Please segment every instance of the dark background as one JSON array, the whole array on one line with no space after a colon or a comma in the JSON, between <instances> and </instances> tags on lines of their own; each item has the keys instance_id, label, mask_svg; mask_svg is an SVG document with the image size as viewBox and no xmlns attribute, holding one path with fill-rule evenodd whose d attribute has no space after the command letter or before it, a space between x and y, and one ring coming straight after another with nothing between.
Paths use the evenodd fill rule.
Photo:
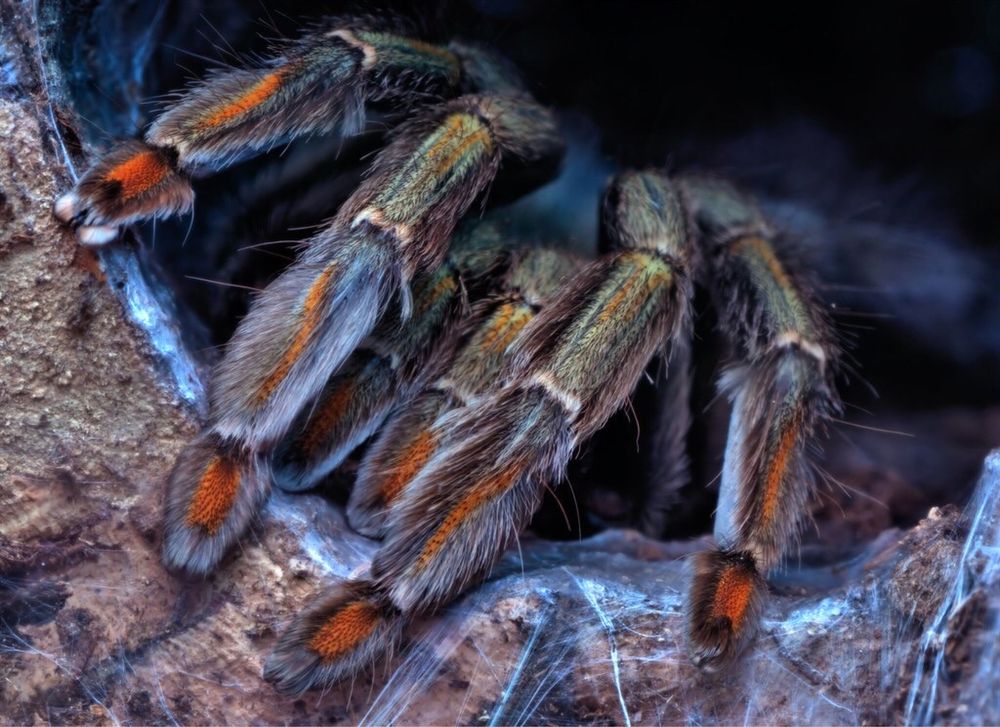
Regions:
<instances>
[{"instance_id":1,"label":"dark background","mask_svg":"<svg viewBox=\"0 0 1000 727\"><path fill-rule=\"evenodd\" d=\"M727 138L754 128L806 117L846 141L856 162L891 178L910 177L939 194L969 237L979 244L994 245L1000 231L1000 217L993 211L1000 182L1000 138L995 131L1000 121L1000 5L993 3L842 3L771 6L749 3L580 2L571 0L451 0L446 2L384 3L377 5L408 19L428 37L443 41L456 36L489 43L515 62L540 100L556 108L585 112L600 131L602 152L622 166L667 162L693 140ZM295 35L303 19L325 13L374 12L372 3L223 2L197 7L191 2L168 5L162 25L184 29L154 51L147 96L173 89L207 65L194 54L225 59L220 36L241 52L265 48L261 35Z\"/></svg>"},{"instance_id":2,"label":"dark background","mask_svg":"<svg viewBox=\"0 0 1000 727\"><path fill-rule=\"evenodd\" d=\"M994 132L1000 117L1000 5L990 2L761 5L747 3L583 2L571 0L447 0L435 2L280 2L241 0L162 2L134 0L128 3L74 3L76 22L69 25L63 56L81 80L79 96L98 137L135 133L161 105L155 99L221 62L233 62L229 46L245 56L266 50L267 37L296 37L302 25L324 14L391 12L410 21L424 38L443 41L456 36L489 43L515 62L540 100L556 108L583 112L600 131L602 153L620 166L676 161L688 146L798 119L809 119L843 140L856 163L890 179L908 179L936 194L974 244L996 245L1000 222L993 209L1000 177L999 136ZM125 79L109 69L110 62L131 64Z\"/></svg>"}]
</instances>

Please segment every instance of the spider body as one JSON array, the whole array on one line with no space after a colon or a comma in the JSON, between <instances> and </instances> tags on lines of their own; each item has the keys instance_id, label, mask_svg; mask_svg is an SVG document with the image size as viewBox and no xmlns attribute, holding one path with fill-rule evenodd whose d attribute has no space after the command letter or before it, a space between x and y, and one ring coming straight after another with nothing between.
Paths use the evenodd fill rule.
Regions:
<instances>
[{"instance_id":1,"label":"spider body","mask_svg":"<svg viewBox=\"0 0 1000 727\"><path fill-rule=\"evenodd\" d=\"M530 97L509 67L485 51L465 45L431 46L369 20L328 21L259 67L219 73L185 94L150 127L144 142L128 141L109 151L55 207L58 217L76 226L81 243L108 243L119 226L142 218L184 212L193 202L189 179L307 133L358 130L366 104L389 99L408 117L374 161L364 182L304 246L297 259L258 298L239 326L214 374L206 428L180 455L167 487L163 560L173 570L200 576L212 570L258 514L273 483L293 491L315 485L361 443L380 431L365 454L347 511L354 528L385 539L366 577L335 585L292 620L265 667L265 676L284 691L300 691L354 675L398 645L410 617L437 609L486 576L538 507L545 488L561 481L571 456L625 403L650 361L660 354L669 362L666 399L678 412L662 438L663 492L674 491L685 478L686 397L691 359L689 308L696 282L709 289L734 358L721 383L733 404L715 531L716 548L696 557L689 605L691 657L709 669L727 663L751 640L766 594L765 578L796 538L813 485L806 450L838 402L832 383L839 351L822 307L782 254L777 234L750 199L720 179L690 175L672 179L659 169L622 173L609 183L601 219L606 253L587 264L561 252L533 247L490 217L480 221L468 212L497 179L535 185L562 152L554 116Z\"/></svg>"}]
</instances>

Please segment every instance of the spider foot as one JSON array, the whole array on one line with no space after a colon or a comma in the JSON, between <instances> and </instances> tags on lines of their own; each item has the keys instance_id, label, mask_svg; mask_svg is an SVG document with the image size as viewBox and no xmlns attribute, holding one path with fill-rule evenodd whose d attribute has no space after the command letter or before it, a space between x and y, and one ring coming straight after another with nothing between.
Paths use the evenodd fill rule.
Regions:
<instances>
[{"instance_id":1,"label":"spider foot","mask_svg":"<svg viewBox=\"0 0 1000 727\"><path fill-rule=\"evenodd\" d=\"M81 243L89 245L101 245L111 242L117 237L120 227L143 218L157 217L185 213L193 205L194 193L186 176L176 170L174 160L169 152L133 140L124 142L113 149L85 174L75 189L59 198L54 207L55 216L61 221L74 227Z\"/></svg>"},{"instance_id":2,"label":"spider foot","mask_svg":"<svg viewBox=\"0 0 1000 727\"><path fill-rule=\"evenodd\" d=\"M210 431L201 434L183 450L171 474L165 505L165 532L162 555L163 564L170 570L191 575L204 576L217 565L229 548L244 531L267 497L270 479L265 462L260 458L243 454L226 445L219 436Z\"/></svg>"},{"instance_id":3,"label":"spider foot","mask_svg":"<svg viewBox=\"0 0 1000 727\"><path fill-rule=\"evenodd\" d=\"M733 661L752 639L756 631L767 590L766 583L758 571L753 557L747 552L717 550L700 553L694 557L694 576L689 595L688 630L691 658L695 665L709 672L714 672Z\"/></svg>"},{"instance_id":4,"label":"spider foot","mask_svg":"<svg viewBox=\"0 0 1000 727\"><path fill-rule=\"evenodd\" d=\"M264 678L284 694L298 694L314 687L330 684L359 673L372 664L383 660L400 642L407 618L387 602L368 581L349 581L337 585L323 594L286 629L264 665Z\"/></svg>"}]
</instances>

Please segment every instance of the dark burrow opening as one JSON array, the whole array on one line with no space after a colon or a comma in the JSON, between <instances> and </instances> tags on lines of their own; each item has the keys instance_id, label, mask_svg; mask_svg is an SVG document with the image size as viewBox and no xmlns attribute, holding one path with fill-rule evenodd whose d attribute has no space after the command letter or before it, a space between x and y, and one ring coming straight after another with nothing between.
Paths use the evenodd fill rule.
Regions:
<instances>
[{"instance_id":1,"label":"dark burrow opening","mask_svg":"<svg viewBox=\"0 0 1000 727\"><path fill-rule=\"evenodd\" d=\"M505 0L380 4L379 9L403 15L431 41L457 36L490 44L514 61L540 101L559 110L571 149L562 177L520 208L526 224L581 251L593 251L601 184L614 169L650 165L717 170L750 187L802 248L802 264L816 270L848 351L849 369L839 382L847 407L843 423L834 423L822 462L826 479L802 553L803 559L841 557L886 528L911 526L932 504L964 503L985 452L1000 440L1000 292L996 288L1000 223L988 210L1000 177L995 129L1000 111L992 75L1000 59L1000 14L986 4L955 5L944 16L911 8L905 32L896 22L898 9L828 9L826 23L816 24L795 13L772 23L748 8L705 9L696 4L536 3ZM331 136L298 142L197 182L195 215L139 227L139 252L177 299L183 337L199 361L211 365L248 305L251 290L263 288L291 260L296 246L352 192L392 119L376 108L363 135L347 141ZM60 24L56 56L68 81L81 136L100 148L116 137L135 136L188 80L220 65L252 62L272 38L295 36L307 17L372 10L367 5L291 2L268 8L254 2L65 2L51 9ZM537 516L534 529L548 538L573 538L637 519L647 496L651 452L641 447L655 403L656 363L628 406L578 456L569 478ZM726 361L705 296L699 294L690 483L675 501L660 537L683 537L709 532L728 416L726 401L716 393L715 374ZM353 475L349 464L323 488L341 501Z\"/></svg>"}]
</instances>

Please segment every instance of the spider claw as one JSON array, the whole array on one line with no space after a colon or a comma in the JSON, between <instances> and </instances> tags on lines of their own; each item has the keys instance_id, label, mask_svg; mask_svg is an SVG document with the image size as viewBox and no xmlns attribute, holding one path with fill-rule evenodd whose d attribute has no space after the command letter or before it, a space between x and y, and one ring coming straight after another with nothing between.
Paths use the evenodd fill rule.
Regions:
<instances>
[{"instance_id":1,"label":"spider claw","mask_svg":"<svg viewBox=\"0 0 1000 727\"><path fill-rule=\"evenodd\" d=\"M69 223L76 217L80 202L79 196L74 192L70 192L59 197L54 206L54 214L62 223Z\"/></svg>"},{"instance_id":2,"label":"spider claw","mask_svg":"<svg viewBox=\"0 0 1000 727\"><path fill-rule=\"evenodd\" d=\"M313 688L325 686L356 675L373 663L384 659L400 642L407 619L387 602L368 581L348 581L335 586L316 599L303 613L299 614L281 635L275 648L265 662L263 675L280 693L299 694Z\"/></svg>"},{"instance_id":3,"label":"spider claw","mask_svg":"<svg viewBox=\"0 0 1000 727\"><path fill-rule=\"evenodd\" d=\"M90 246L101 246L109 243L115 240L119 234L119 228L111 226L98 226L82 226L78 228L77 235L80 243Z\"/></svg>"},{"instance_id":4,"label":"spider claw","mask_svg":"<svg viewBox=\"0 0 1000 727\"><path fill-rule=\"evenodd\" d=\"M169 570L189 575L204 576L214 569L231 546L246 529L268 495L270 478L263 459L232 451L211 431L200 435L181 452L169 479L165 507L165 530L162 552L163 563Z\"/></svg>"}]
</instances>

